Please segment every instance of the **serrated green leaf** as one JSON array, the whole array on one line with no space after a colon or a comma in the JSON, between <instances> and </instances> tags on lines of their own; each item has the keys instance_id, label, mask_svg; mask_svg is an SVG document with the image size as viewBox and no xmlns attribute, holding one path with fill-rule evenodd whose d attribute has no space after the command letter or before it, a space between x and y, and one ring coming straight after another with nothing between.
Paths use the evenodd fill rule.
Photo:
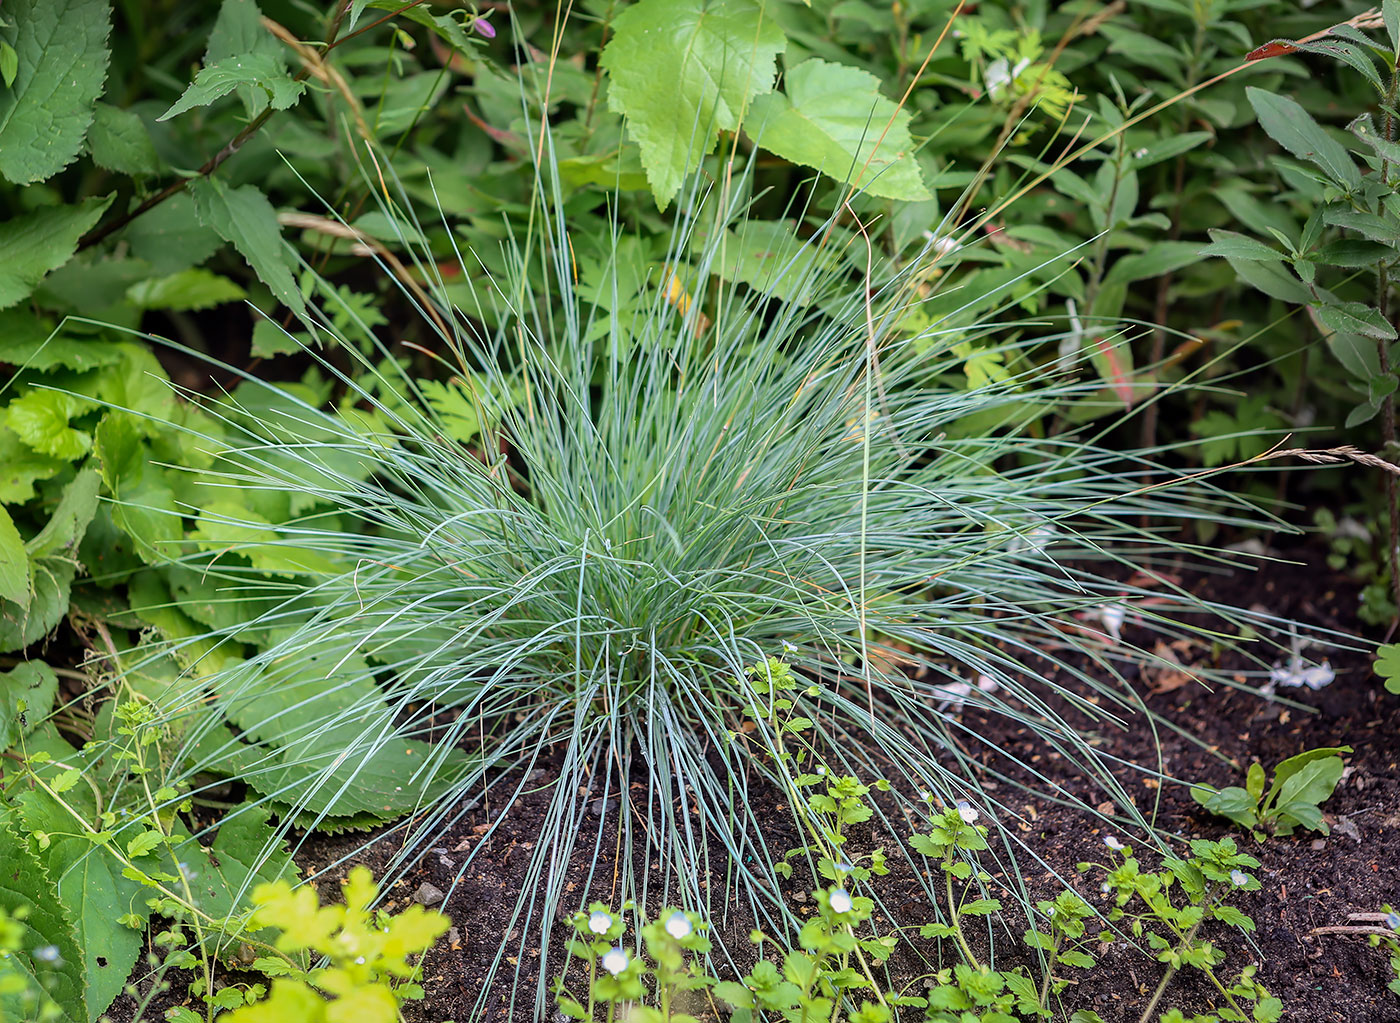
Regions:
<instances>
[{"instance_id":1,"label":"serrated green leaf","mask_svg":"<svg viewBox=\"0 0 1400 1023\"><path fill-rule=\"evenodd\" d=\"M93 122L88 135L88 145L94 162L100 167L132 176L153 176L159 171L159 164L155 149L144 123L136 113L120 109L106 103L100 102L95 105Z\"/></svg>"},{"instance_id":2,"label":"serrated green leaf","mask_svg":"<svg viewBox=\"0 0 1400 1023\"><path fill-rule=\"evenodd\" d=\"M110 30L110 7L107 0L10 0L4 8L7 27L0 28L0 40L13 46L17 57L14 84L0 93L0 175L17 184L33 183L58 173L78 155L93 117L93 104L100 95L111 55L105 43ZM0 266L7 260L0 254Z\"/></svg>"},{"instance_id":3,"label":"serrated green leaf","mask_svg":"<svg viewBox=\"0 0 1400 1023\"><path fill-rule=\"evenodd\" d=\"M38 726L51 713L57 690L57 678L52 669L43 661L34 660L20 663L9 672L0 672L0 751L7 750ZM25 706L23 711L18 710L21 700Z\"/></svg>"},{"instance_id":4,"label":"serrated green leaf","mask_svg":"<svg viewBox=\"0 0 1400 1023\"><path fill-rule=\"evenodd\" d=\"M27 609L32 595L32 578L28 555L24 543L9 514L4 508L0 506L0 597ZM0 744L0 750L7 748L8 743Z\"/></svg>"},{"instance_id":5,"label":"serrated green leaf","mask_svg":"<svg viewBox=\"0 0 1400 1023\"><path fill-rule=\"evenodd\" d=\"M259 277L272 291L274 296L299 315L305 315L305 304L289 266L290 254L282 238L275 210L262 192L254 184L230 188L216 178L194 179L189 186L200 222L234 245Z\"/></svg>"},{"instance_id":6,"label":"serrated green leaf","mask_svg":"<svg viewBox=\"0 0 1400 1023\"><path fill-rule=\"evenodd\" d=\"M204 262L223 244L223 239L213 230L201 223L196 213L193 199L187 193L180 193L134 220L119 236L129 244L133 255L148 262L157 274L171 274Z\"/></svg>"},{"instance_id":7,"label":"serrated green leaf","mask_svg":"<svg viewBox=\"0 0 1400 1023\"><path fill-rule=\"evenodd\" d=\"M71 426L69 420L93 408L91 403L74 395L57 391L34 389L16 398L5 408L5 423L23 442L36 452L67 461L79 460L91 448L91 435Z\"/></svg>"},{"instance_id":8,"label":"serrated green leaf","mask_svg":"<svg viewBox=\"0 0 1400 1023\"><path fill-rule=\"evenodd\" d=\"M613 35L599 59L609 75L609 108L628 118L628 131L639 144L642 162L658 206L664 209L679 189L688 169L712 150L717 131L736 131L752 99L771 90L776 73L776 57L786 46L786 37L758 0L642 0L623 9L613 20Z\"/></svg>"},{"instance_id":9,"label":"serrated green leaf","mask_svg":"<svg viewBox=\"0 0 1400 1023\"><path fill-rule=\"evenodd\" d=\"M45 207L0 223L0 309L14 305L27 297L47 274L71 258L82 235L95 225L114 197L109 196L86 199L74 204Z\"/></svg>"},{"instance_id":10,"label":"serrated green leaf","mask_svg":"<svg viewBox=\"0 0 1400 1023\"><path fill-rule=\"evenodd\" d=\"M258 114L269 106L277 110L287 109L298 101L305 88L305 83L292 79L278 60L270 54L253 53L230 57L218 63L202 68L180 98L156 120L165 121L196 107L209 105L242 87L254 87L263 94L264 99L253 103L251 113Z\"/></svg>"},{"instance_id":11,"label":"serrated green leaf","mask_svg":"<svg viewBox=\"0 0 1400 1023\"><path fill-rule=\"evenodd\" d=\"M791 162L811 168L877 196L902 200L928 200L930 196L913 155L914 147L909 132L910 115L881 94L877 77L856 68L811 58L786 72L783 92L756 97L745 130L763 148Z\"/></svg>"},{"instance_id":12,"label":"serrated green leaf","mask_svg":"<svg viewBox=\"0 0 1400 1023\"><path fill-rule=\"evenodd\" d=\"M37 452L22 442L16 434L6 426L0 415L0 504L18 504L29 500L35 496L34 482L51 478L59 474L70 463Z\"/></svg>"},{"instance_id":13,"label":"serrated green leaf","mask_svg":"<svg viewBox=\"0 0 1400 1023\"><path fill-rule=\"evenodd\" d=\"M60 901L40 862L34 857L27 840L20 833L21 825L10 808L0 803L0 860L6 867L0 874L0 906L14 918L18 910L22 932L19 949L11 958L9 964L29 979L28 996L44 990L72 1022L91 1019L85 1000L81 964L84 960ZM0 1010L17 1020L37 1018L34 1002L17 993L0 993Z\"/></svg>"},{"instance_id":14,"label":"serrated green leaf","mask_svg":"<svg viewBox=\"0 0 1400 1023\"><path fill-rule=\"evenodd\" d=\"M754 220L746 221L736 229L726 232L728 237L721 251L721 264L717 272L727 280L740 281L768 295L787 301L810 300L812 280L835 267L838 257L832 249L822 250L814 243L808 243L797 237L790 225L784 222Z\"/></svg>"},{"instance_id":15,"label":"serrated green leaf","mask_svg":"<svg viewBox=\"0 0 1400 1023\"><path fill-rule=\"evenodd\" d=\"M25 545L32 559L41 559L53 557L71 558L97 508L100 480L97 469L87 468L80 471L67 486L51 518L38 535Z\"/></svg>"},{"instance_id":16,"label":"serrated green leaf","mask_svg":"<svg viewBox=\"0 0 1400 1023\"><path fill-rule=\"evenodd\" d=\"M134 541L136 554L147 564L158 564L169 561L174 545L183 538L182 516L165 470L152 462L142 434L132 416L111 411L97 427L94 446L103 480L114 501L111 508L113 522Z\"/></svg>"},{"instance_id":17,"label":"serrated green leaf","mask_svg":"<svg viewBox=\"0 0 1400 1023\"><path fill-rule=\"evenodd\" d=\"M1343 146L1329 135L1302 106L1292 99L1251 86L1246 89L1246 95L1266 133L1293 155L1314 164L1323 170L1332 181L1349 191L1361 186L1360 172Z\"/></svg>"},{"instance_id":18,"label":"serrated green leaf","mask_svg":"<svg viewBox=\"0 0 1400 1023\"><path fill-rule=\"evenodd\" d=\"M141 309L164 309L176 311L201 310L246 297L246 292L233 281L200 267L193 267L165 277L143 280L127 290L127 299Z\"/></svg>"}]
</instances>

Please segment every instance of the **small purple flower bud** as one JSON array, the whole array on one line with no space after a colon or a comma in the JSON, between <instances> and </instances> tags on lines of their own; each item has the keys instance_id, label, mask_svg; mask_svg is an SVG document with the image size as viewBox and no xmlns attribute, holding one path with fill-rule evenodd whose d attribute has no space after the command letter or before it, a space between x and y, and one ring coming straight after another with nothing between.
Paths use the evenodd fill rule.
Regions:
<instances>
[{"instance_id":1,"label":"small purple flower bud","mask_svg":"<svg viewBox=\"0 0 1400 1023\"><path fill-rule=\"evenodd\" d=\"M485 39L494 39L496 36L496 31L489 21L483 18L478 18L473 21L472 26L474 31Z\"/></svg>"}]
</instances>

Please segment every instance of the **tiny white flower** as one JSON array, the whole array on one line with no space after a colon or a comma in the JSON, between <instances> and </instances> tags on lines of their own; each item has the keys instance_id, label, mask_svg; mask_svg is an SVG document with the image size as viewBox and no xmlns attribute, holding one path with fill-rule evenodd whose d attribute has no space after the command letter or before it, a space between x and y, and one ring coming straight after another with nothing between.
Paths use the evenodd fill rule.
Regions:
<instances>
[{"instance_id":1,"label":"tiny white flower","mask_svg":"<svg viewBox=\"0 0 1400 1023\"><path fill-rule=\"evenodd\" d=\"M840 860L835 864L835 868L838 872L845 873L849 873L854 869L852 863L843 855Z\"/></svg>"},{"instance_id":2,"label":"tiny white flower","mask_svg":"<svg viewBox=\"0 0 1400 1023\"><path fill-rule=\"evenodd\" d=\"M630 960L627 952L619 946L615 946L603 955L600 963L608 973L615 976L627 968Z\"/></svg>"},{"instance_id":3,"label":"tiny white flower","mask_svg":"<svg viewBox=\"0 0 1400 1023\"><path fill-rule=\"evenodd\" d=\"M920 789L920 799L925 802L930 802L932 798L932 793L926 789Z\"/></svg>"},{"instance_id":4,"label":"tiny white flower","mask_svg":"<svg viewBox=\"0 0 1400 1023\"><path fill-rule=\"evenodd\" d=\"M782 649L785 654L796 654L798 651L798 647L794 644L786 640L782 640Z\"/></svg>"},{"instance_id":5,"label":"tiny white flower","mask_svg":"<svg viewBox=\"0 0 1400 1023\"><path fill-rule=\"evenodd\" d=\"M1394 930L1400 931L1400 913L1395 912L1391 912L1386 915L1385 922L1387 926Z\"/></svg>"},{"instance_id":6,"label":"tiny white flower","mask_svg":"<svg viewBox=\"0 0 1400 1023\"><path fill-rule=\"evenodd\" d=\"M1122 628L1125 618L1125 610L1120 604L1108 604L1098 609L1098 616L1115 646L1120 642Z\"/></svg>"},{"instance_id":7,"label":"tiny white flower","mask_svg":"<svg viewBox=\"0 0 1400 1023\"><path fill-rule=\"evenodd\" d=\"M665 931L673 938L679 940L689 936L693 930L692 925L684 912L677 910L668 917L664 926Z\"/></svg>"},{"instance_id":8,"label":"tiny white flower","mask_svg":"<svg viewBox=\"0 0 1400 1023\"><path fill-rule=\"evenodd\" d=\"M839 887L832 890L829 896L829 904L832 912L844 914L851 911L853 905L852 898L845 888Z\"/></svg>"},{"instance_id":9,"label":"tiny white flower","mask_svg":"<svg viewBox=\"0 0 1400 1023\"><path fill-rule=\"evenodd\" d=\"M1148 155L1149 151L1145 146L1134 151L1133 155L1136 159L1140 159Z\"/></svg>"},{"instance_id":10,"label":"tiny white flower","mask_svg":"<svg viewBox=\"0 0 1400 1023\"><path fill-rule=\"evenodd\" d=\"M815 773L819 776L825 776L827 773L827 768L823 765L819 765L816 769Z\"/></svg>"},{"instance_id":11,"label":"tiny white flower","mask_svg":"<svg viewBox=\"0 0 1400 1023\"><path fill-rule=\"evenodd\" d=\"M1053 918L1055 914L1055 906L1052 904L1046 907L1045 914L1047 918Z\"/></svg>"},{"instance_id":12,"label":"tiny white flower","mask_svg":"<svg viewBox=\"0 0 1400 1023\"><path fill-rule=\"evenodd\" d=\"M1233 869L1230 873L1230 880L1233 885L1237 887L1243 887L1249 882L1250 878L1244 871L1237 869Z\"/></svg>"},{"instance_id":13,"label":"tiny white flower","mask_svg":"<svg viewBox=\"0 0 1400 1023\"><path fill-rule=\"evenodd\" d=\"M598 910L591 913L587 922L589 930L593 933L601 935L607 932L611 927L613 923L613 919L608 913Z\"/></svg>"},{"instance_id":14,"label":"tiny white flower","mask_svg":"<svg viewBox=\"0 0 1400 1023\"><path fill-rule=\"evenodd\" d=\"M1107 882L1103 882L1100 887L1101 894L1109 894L1112 890L1112 886Z\"/></svg>"},{"instance_id":15,"label":"tiny white flower","mask_svg":"<svg viewBox=\"0 0 1400 1023\"><path fill-rule=\"evenodd\" d=\"M61 954L56 945L48 944L35 948L32 954L34 958L50 963L57 963L61 961Z\"/></svg>"},{"instance_id":16,"label":"tiny white flower","mask_svg":"<svg viewBox=\"0 0 1400 1023\"><path fill-rule=\"evenodd\" d=\"M957 800L956 807L959 815L964 822L968 824L972 824L979 819L980 813L966 800Z\"/></svg>"},{"instance_id":17,"label":"tiny white flower","mask_svg":"<svg viewBox=\"0 0 1400 1023\"><path fill-rule=\"evenodd\" d=\"M1117 851L1123 850L1126 846L1115 835L1108 835L1103 840L1104 844L1110 849Z\"/></svg>"},{"instance_id":18,"label":"tiny white flower","mask_svg":"<svg viewBox=\"0 0 1400 1023\"><path fill-rule=\"evenodd\" d=\"M361 965L365 963L365 957L361 956L355 959L356 963Z\"/></svg>"}]
</instances>

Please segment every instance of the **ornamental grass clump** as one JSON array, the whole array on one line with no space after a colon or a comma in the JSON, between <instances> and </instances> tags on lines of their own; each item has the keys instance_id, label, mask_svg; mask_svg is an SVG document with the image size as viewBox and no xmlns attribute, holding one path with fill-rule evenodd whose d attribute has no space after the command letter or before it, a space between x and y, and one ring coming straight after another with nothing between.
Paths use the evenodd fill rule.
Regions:
<instances>
[{"instance_id":1,"label":"ornamental grass clump","mask_svg":"<svg viewBox=\"0 0 1400 1023\"><path fill-rule=\"evenodd\" d=\"M500 965L541 946L535 1005L546 1004L552 926L594 882L568 874L575 852L606 863L606 897L682 904L710 914L737 901L771 925L788 913L773 881L777 854L752 796L765 784L792 789L772 721L850 775L891 780L894 800L930 789L949 803L968 795L995 821L1001 807L963 762L961 709L974 705L1013 718L1129 808L1114 773L1056 708L1067 705L1108 726L1136 707L1136 696L1113 682L1112 665L1141 656L1074 617L1148 594L1094 566L1149 565L1159 553L1180 554L1183 521L1242 521L1253 513L1200 478L1180 479L1144 454L1104 450L1071 433L1029 437L1017 427L1068 400L1089 400L1100 385L1047 364L963 388L931 383L962 371L967 332L920 319L919 285L948 253L933 247L881 276L865 226L849 211L808 227L758 284L727 283L729 247L745 242L744 185L690 191L664 257L632 275L628 233L618 225L581 279L557 190L535 209L535 231L505 246L506 275L471 273L503 261L461 253L465 278L490 281L456 306L440 286L429 314L446 383L416 380L387 349L345 367L350 343L324 362L344 397L330 403L250 378L225 401L205 403L224 431L221 460L196 481L235 494L289 494L294 515L285 526L251 520L232 499L201 518L203 544L180 557L243 615L207 631L163 629L187 667L165 708L183 741L183 775L237 774L287 821L342 828L417 810L395 862L409 863L486 791L505 815L526 787L550 791L516 904L503 910ZM748 709L770 703L750 668L777 654L798 679L783 714L754 721ZM1157 592L1145 626L1170 631L1170 601ZM997 347L1009 356L1044 342L1040 335ZM468 886L477 845L458 873Z\"/></svg>"}]
</instances>

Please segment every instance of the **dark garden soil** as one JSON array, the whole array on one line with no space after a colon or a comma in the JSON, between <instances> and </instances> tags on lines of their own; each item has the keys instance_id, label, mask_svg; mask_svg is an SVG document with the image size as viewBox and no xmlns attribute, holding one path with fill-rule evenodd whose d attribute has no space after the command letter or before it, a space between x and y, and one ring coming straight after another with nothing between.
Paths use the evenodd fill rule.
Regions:
<instances>
[{"instance_id":1,"label":"dark garden soil","mask_svg":"<svg viewBox=\"0 0 1400 1023\"><path fill-rule=\"evenodd\" d=\"M1400 997L1388 992L1386 955L1356 936L1310 933L1400 898L1400 699L1385 693L1362 652L1327 651L1337 679L1323 690L1287 689L1283 694L1304 709L1227 687L1208 689L1174 671L1127 671L1127 681L1155 712L1187 734L1159 727L1156 740L1140 716L1123 730L1094 725L1066 708L1066 719L1089 729L1106 755L1156 768L1158 741L1164 775L1222 786L1239 783L1245 766L1257 758L1267 766L1310 747L1354 746L1345 777L1325 809L1332 833L1327 838L1305 831L1256 846L1248 836L1203 812L1184 787L1125 770L1115 773L1138 807L1167 834L1190 838L1235 835L1244 850L1260 859L1262 891L1240 895L1236 903L1258 923L1252 947L1221 926L1212 936L1229 955L1219 972L1232 976L1251 962L1259 964L1258 979L1285 1004L1285 1020L1400 1023ZM391 892L391 909L442 891L454 929L425 959L424 1002L409 1007L409 1020L505 1023L535 1020L534 985L541 951L507 923L520 892L549 793L550 764L489 837L484 837L500 808L487 803L464 810L454 827L436 837L419 863ZM1076 874L1078 860L1105 861L1106 824L1053 802L1034 798L989 777L983 784L1003 808L992 812L1037 856L1021 858L1022 882L1035 898L1054 898L1060 875L1093 904L1101 904L1097 874ZM1184 577L1196 594L1230 606L1259 605L1304 624L1356 634L1357 588L1327 569L1317 546L1286 552L1300 564L1266 564L1256 573ZM1137 1020L1162 974L1159 963L1120 942L1104 951L1098 969L1069 972L1077 981L1063 995L1066 1008L1093 1008L1109 1023ZM977 763L1029 782L1031 777L1008 758L1024 762L1112 817L1120 811L1041 744L1003 719L968 711L967 724L1000 748L967 748ZM875 889L906 926L934 919L907 866L892 858L890 875L874 879ZM570 899L574 906L594 898L608 901L615 869L607 851L594 871L595 889L585 894L592 848L575 854ZM308 836L297 858L308 870L334 863L363 843L366 836ZM511 1008L505 988L491 993L485 1014L473 1015L486 975L504 946L509 957L503 976L513 976L519 957L524 991ZM1209 1012L1214 992L1203 979L1184 974L1174 980L1160 1008ZM890 965L897 983L917 982L938 952L916 942ZM1013 950L1025 926L1009 897L997 953L999 967L1031 961ZM752 919L746 907L732 905L714 928L722 939L745 951ZM1169 653L1186 665L1235 669L1205 646L1182 643ZM787 849L791 816L775 797L759 818L773 822L772 848ZM379 871L395 850L393 836L356 858ZM869 830L855 839L861 847L892 847L908 838ZM796 882L788 893L800 914L811 909ZM1156 854L1136 842L1145 869L1157 869ZM129 1019L130 1006L117 1005L111 1018ZM327 881L348 871L348 862L329 871ZM179 1001L176 988L153 1004ZM717 892L725 884L722 869L711 881ZM459 880L464 859L475 848L476 854ZM550 1004L542 1019L561 1019ZM723 864L723 848L715 848L712 861ZM607 805L609 825L620 809Z\"/></svg>"}]
</instances>

